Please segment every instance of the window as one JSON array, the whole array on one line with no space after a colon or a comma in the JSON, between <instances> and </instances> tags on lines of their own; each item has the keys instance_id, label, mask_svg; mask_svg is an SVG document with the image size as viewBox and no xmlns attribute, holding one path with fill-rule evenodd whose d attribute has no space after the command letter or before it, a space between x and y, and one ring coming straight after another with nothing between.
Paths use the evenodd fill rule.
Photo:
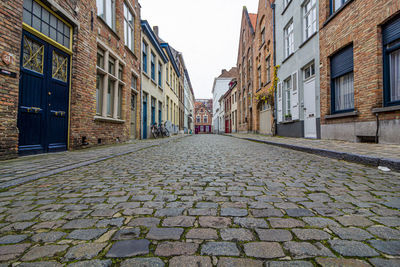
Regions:
<instances>
[{"instance_id":1,"label":"window","mask_svg":"<svg viewBox=\"0 0 400 267\"><path fill-rule=\"evenodd\" d=\"M169 85L169 68L167 65L166 70L166 80Z\"/></svg>"},{"instance_id":2,"label":"window","mask_svg":"<svg viewBox=\"0 0 400 267\"><path fill-rule=\"evenodd\" d=\"M118 79L122 80L123 76L123 65L120 64L119 66L118 73Z\"/></svg>"},{"instance_id":3,"label":"window","mask_svg":"<svg viewBox=\"0 0 400 267\"><path fill-rule=\"evenodd\" d=\"M203 121L204 123L208 123L208 116L206 115L204 116L203 117Z\"/></svg>"},{"instance_id":4,"label":"window","mask_svg":"<svg viewBox=\"0 0 400 267\"><path fill-rule=\"evenodd\" d=\"M132 75L131 82L131 88L135 90L137 90L137 77L134 75Z\"/></svg>"},{"instance_id":5,"label":"window","mask_svg":"<svg viewBox=\"0 0 400 267\"><path fill-rule=\"evenodd\" d=\"M291 94L292 80L290 76L289 78L284 81L284 88L286 93L285 97L286 99L285 116L286 120L291 120Z\"/></svg>"},{"instance_id":6,"label":"window","mask_svg":"<svg viewBox=\"0 0 400 267\"><path fill-rule=\"evenodd\" d=\"M23 0L23 22L52 39L63 46L69 49L71 48L71 27L55 16L53 14L33 0Z\"/></svg>"},{"instance_id":7,"label":"window","mask_svg":"<svg viewBox=\"0 0 400 267\"><path fill-rule=\"evenodd\" d=\"M121 83L118 88L118 103L117 114L117 118L121 119L122 117L122 101L123 99L122 94L123 90L123 86Z\"/></svg>"},{"instance_id":8,"label":"window","mask_svg":"<svg viewBox=\"0 0 400 267\"><path fill-rule=\"evenodd\" d=\"M142 62L143 60L142 67L144 72L146 73L148 72L147 67L147 54L148 46L143 40L142 47Z\"/></svg>"},{"instance_id":9,"label":"window","mask_svg":"<svg viewBox=\"0 0 400 267\"><path fill-rule=\"evenodd\" d=\"M285 8L290 4L291 0L283 0L284 4L284 8Z\"/></svg>"},{"instance_id":10,"label":"window","mask_svg":"<svg viewBox=\"0 0 400 267\"><path fill-rule=\"evenodd\" d=\"M97 15L102 18L111 29L115 30L115 0L98 0L96 1L97 5Z\"/></svg>"},{"instance_id":11,"label":"window","mask_svg":"<svg viewBox=\"0 0 400 267\"><path fill-rule=\"evenodd\" d=\"M114 108L114 97L115 81L109 79L108 83L107 96L106 94L107 111L107 115L108 117L112 117Z\"/></svg>"},{"instance_id":12,"label":"window","mask_svg":"<svg viewBox=\"0 0 400 267\"><path fill-rule=\"evenodd\" d=\"M124 66L120 61L111 56L111 52L102 48L98 48L97 57L97 66L99 67L96 78L96 115L104 117L108 117L116 119L122 119L123 92L124 83L122 80L123 76ZM103 65L108 62L108 67Z\"/></svg>"},{"instance_id":13,"label":"window","mask_svg":"<svg viewBox=\"0 0 400 267\"><path fill-rule=\"evenodd\" d=\"M384 57L383 61L384 87L384 105L387 106L400 105L400 15L398 17L391 21L383 27L382 35L383 43L383 53Z\"/></svg>"},{"instance_id":14,"label":"window","mask_svg":"<svg viewBox=\"0 0 400 267\"><path fill-rule=\"evenodd\" d=\"M159 87L162 87L162 65L160 61L158 64L158 83Z\"/></svg>"},{"instance_id":15,"label":"window","mask_svg":"<svg viewBox=\"0 0 400 267\"><path fill-rule=\"evenodd\" d=\"M353 46L351 45L341 50L331 57L331 82L332 106L331 104L332 113L342 112L354 110L354 99L353 66Z\"/></svg>"},{"instance_id":16,"label":"window","mask_svg":"<svg viewBox=\"0 0 400 267\"><path fill-rule=\"evenodd\" d=\"M126 46L132 51L134 51L135 45L134 39L135 37L135 33L134 29L135 22L134 24L135 19L125 2L124 4L124 28L125 42L125 46Z\"/></svg>"},{"instance_id":17,"label":"window","mask_svg":"<svg viewBox=\"0 0 400 267\"><path fill-rule=\"evenodd\" d=\"M257 71L258 79L258 88L261 88L262 87L261 72L261 66L259 66Z\"/></svg>"},{"instance_id":18,"label":"window","mask_svg":"<svg viewBox=\"0 0 400 267\"><path fill-rule=\"evenodd\" d=\"M111 57L109 57L109 69L108 71L110 74L115 76L115 59Z\"/></svg>"},{"instance_id":19,"label":"window","mask_svg":"<svg viewBox=\"0 0 400 267\"><path fill-rule=\"evenodd\" d=\"M314 76L315 74L315 64L313 63L307 66L303 69L304 76L304 80L306 80Z\"/></svg>"},{"instance_id":20,"label":"window","mask_svg":"<svg viewBox=\"0 0 400 267\"><path fill-rule=\"evenodd\" d=\"M100 48L98 48L97 55L97 66L102 69L104 69L104 50L103 50Z\"/></svg>"},{"instance_id":21,"label":"window","mask_svg":"<svg viewBox=\"0 0 400 267\"><path fill-rule=\"evenodd\" d=\"M265 28L263 28L261 32L261 45L265 43Z\"/></svg>"},{"instance_id":22,"label":"window","mask_svg":"<svg viewBox=\"0 0 400 267\"><path fill-rule=\"evenodd\" d=\"M304 40L306 40L312 36L316 31L317 18L316 1L317 0L309 0L304 6Z\"/></svg>"},{"instance_id":23,"label":"window","mask_svg":"<svg viewBox=\"0 0 400 267\"><path fill-rule=\"evenodd\" d=\"M155 57L154 53L151 52L151 79L155 81L156 77L154 76L156 76L155 69Z\"/></svg>"},{"instance_id":24,"label":"window","mask_svg":"<svg viewBox=\"0 0 400 267\"><path fill-rule=\"evenodd\" d=\"M331 14L334 13L338 10L348 1L350 0L330 0L331 5L331 9L330 7Z\"/></svg>"},{"instance_id":25,"label":"window","mask_svg":"<svg viewBox=\"0 0 400 267\"><path fill-rule=\"evenodd\" d=\"M271 67L270 56L268 56L266 60L266 77L267 85L271 80Z\"/></svg>"},{"instance_id":26,"label":"window","mask_svg":"<svg viewBox=\"0 0 400 267\"><path fill-rule=\"evenodd\" d=\"M286 58L291 55L294 51L294 44L293 21L292 21L285 27L284 32L284 40L285 56Z\"/></svg>"},{"instance_id":27,"label":"window","mask_svg":"<svg viewBox=\"0 0 400 267\"><path fill-rule=\"evenodd\" d=\"M97 76L96 83L96 113L97 115L101 115L102 113L103 93L104 87L103 83L104 77L103 79L103 75L98 74Z\"/></svg>"}]
</instances>

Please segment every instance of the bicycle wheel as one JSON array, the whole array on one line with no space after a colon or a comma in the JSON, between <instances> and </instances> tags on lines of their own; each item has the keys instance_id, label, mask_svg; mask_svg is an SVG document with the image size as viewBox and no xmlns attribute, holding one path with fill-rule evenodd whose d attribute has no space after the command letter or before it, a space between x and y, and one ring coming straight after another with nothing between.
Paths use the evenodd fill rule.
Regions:
<instances>
[{"instance_id":1,"label":"bicycle wheel","mask_svg":"<svg viewBox=\"0 0 400 267\"><path fill-rule=\"evenodd\" d=\"M168 130L169 129L165 129L165 136L168 137L170 136L170 134Z\"/></svg>"},{"instance_id":2,"label":"bicycle wheel","mask_svg":"<svg viewBox=\"0 0 400 267\"><path fill-rule=\"evenodd\" d=\"M154 128L152 128L152 134L155 140L157 138L157 134Z\"/></svg>"}]
</instances>

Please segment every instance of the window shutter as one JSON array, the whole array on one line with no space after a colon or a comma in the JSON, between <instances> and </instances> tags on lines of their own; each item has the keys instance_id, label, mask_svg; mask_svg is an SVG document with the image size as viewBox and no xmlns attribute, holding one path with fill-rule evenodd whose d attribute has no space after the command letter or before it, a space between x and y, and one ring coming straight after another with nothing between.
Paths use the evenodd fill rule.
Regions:
<instances>
[{"instance_id":1,"label":"window shutter","mask_svg":"<svg viewBox=\"0 0 400 267\"><path fill-rule=\"evenodd\" d=\"M298 120L299 118L299 101L298 82L298 73L296 72L292 74L292 86L290 104L291 102L291 110L292 120Z\"/></svg>"},{"instance_id":2,"label":"window shutter","mask_svg":"<svg viewBox=\"0 0 400 267\"><path fill-rule=\"evenodd\" d=\"M281 82L279 83L278 84L278 92L277 115L277 119L278 123L283 121L282 104L282 82Z\"/></svg>"},{"instance_id":3,"label":"window shutter","mask_svg":"<svg viewBox=\"0 0 400 267\"><path fill-rule=\"evenodd\" d=\"M351 45L341 50L331 57L331 78L333 79L341 76L352 71L353 71L353 46Z\"/></svg>"},{"instance_id":4,"label":"window shutter","mask_svg":"<svg viewBox=\"0 0 400 267\"><path fill-rule=\"evenodd\" d=\"M384 27L382 32L383 40L383 44L386 45L398 39L400 39L400 16L398 16L398 17L390 22L386 25Z\"/></svg>"}]
</instances>

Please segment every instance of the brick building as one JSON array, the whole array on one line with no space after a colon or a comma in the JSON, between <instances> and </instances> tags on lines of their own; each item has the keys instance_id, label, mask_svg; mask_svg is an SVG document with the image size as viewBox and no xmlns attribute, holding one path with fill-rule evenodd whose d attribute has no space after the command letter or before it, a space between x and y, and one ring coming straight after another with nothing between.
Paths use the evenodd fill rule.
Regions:
<instances>
[{"instance_id":1,"label":"brick building","mask_svg":"<svg viewBox=\"0 0 400 267\"><path fill-rule=\"evenodd\" d=\"M255 28L253 64L254 65L252 78L253 82L253 93L252 110L253 117L252 121L253 125L252 127L253 131L263 134L272 134L273 112L273 103L269 103L263 98L273 86L274 68L275 63L274 54L273 30L274 20L272 5L274 1L259 0L257 19L257 22Z\"/></svg>"},{"instance_id":2,"label":"brick building","mask_svg":"<svg viewBox=\"0 0 400 267\"><path fill-rule=\"evenodd\" d=\"M212 114L210 110L204 102L206 102L204 100L200 101L196 100L195 105L195 114L194 112L195 118L194 117L195 123L194 122L195 127L195 134L207 133L211 133L212 131L211 120L212 122ZM206 103L211 103L207 101ZM211 106L212 108L212 103Z\"/></svg>"},{"instance_id":3,"label":"brick building","mask_svg":"<svg viewBox=\"0 0 400 267\"><path fill-rule=\"evenodd\" d=\"M250 14L245 6L242 12L242 16L240 32L239 46L237 62L238 73L238 132L247 132L253 130L252 120L253 114L253 103L252 99L253 93L253 78L252 80L253 72L253 46L255 35L255 29L257 21L257 14Z\"/></svg>"},{"instance_id":4,"label":"brick building","mask_svg":"<svg viewBox=\"0 0 400 267\"><path fill-rule=\"evenodd\" d=\"M320 2L320 29L321 91L321 138L347 140L358 142L369 141L378 141L382 143L400 143L400 76L399 72L400 60L400 2L396 0L373 0L367 1L359 0L335 1L324 0Z\"/></svg>"},{"instance_id":5,"label":"brick building","mask_svg":"<svg viewBox=\"0 0 400 267\"><path fill-rule=\"evenodd\" d=\"M107 1L16 0L0 2L0 19L2 31L10 34L0 36L0 52L2 59L0 64L1 72L5 75L0 75L0 130L0 158L14 157L18 154L31 154L57 151L101 144L114 143L138 136L140 131L139 124L130 122L140 121L139 99L140 89L139 75L140 71L140 6L135 0L125 1L121 0Z\"/></svg>"}]
</instances>

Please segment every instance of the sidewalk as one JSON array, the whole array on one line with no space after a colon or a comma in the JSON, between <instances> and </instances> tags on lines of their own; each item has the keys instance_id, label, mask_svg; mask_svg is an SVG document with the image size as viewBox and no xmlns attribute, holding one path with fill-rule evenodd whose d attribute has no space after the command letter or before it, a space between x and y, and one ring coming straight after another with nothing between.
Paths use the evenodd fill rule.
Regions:
<instances>
[{"instance_id":1,"label":"sidewalk","mask_svg":"<svg viewBox=\"0 0 400 267\"><path fill-rule=\"evenodd\" d=\"M275 137L257 134L244 134L235 133L227 135L246 140L261 142L268 144L296 150L342 160L359 163L372 166L384 166L389 168L392 170L400 171L400 145L380 144L359 143L355 143L333 140L319 140L300 138Z\"/></svg>"},{"instance_id":2,"label":"sidewalk","mask_svg":"<svg viewBox=\"0 0 400 267\"><path fill-rule=\"evenodd\" d=\"M86 149L71 151L67 151L56 153L41 154L21 157L12 160L0 161L0 190L4 189L55 174L91 164L118 156L136 152L142 149L148 148L166 143L183 137L186 135L176 135L169 138L142 140L135 140L130 142L118 144L93 147Z\"/></svg>"}]
</instances>

